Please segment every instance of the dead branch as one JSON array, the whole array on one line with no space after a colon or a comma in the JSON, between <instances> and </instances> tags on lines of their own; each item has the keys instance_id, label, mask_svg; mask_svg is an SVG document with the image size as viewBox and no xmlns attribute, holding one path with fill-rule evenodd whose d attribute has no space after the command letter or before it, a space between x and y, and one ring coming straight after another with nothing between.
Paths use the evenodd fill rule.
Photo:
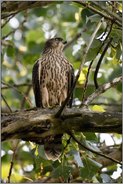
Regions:
<instances>
[{"instance_id":1,"label":"dead branch","mask_svg":"<svg viewBox=\"0 0 123 184\"><path fill-rule=\"evenodd\" d=\"M1 137L2 141L9 139L20 139L34 142L42 144L45 137L47 137L51 135L61 134L62 133L66 133L70 131L83 132L90 132L111 133L121 133L122 127L122 113L118 112L111 112L113 113L105 112L102 113L90 111L85 111L81 109L74 108L70 109L69 108L65 109L64 113L58 118L55 117L55 114L58 110L58 108L55 109L40 109L26 110L10 113L3 113L2 116L1 133Z\"/></svg>"}]
</instances>

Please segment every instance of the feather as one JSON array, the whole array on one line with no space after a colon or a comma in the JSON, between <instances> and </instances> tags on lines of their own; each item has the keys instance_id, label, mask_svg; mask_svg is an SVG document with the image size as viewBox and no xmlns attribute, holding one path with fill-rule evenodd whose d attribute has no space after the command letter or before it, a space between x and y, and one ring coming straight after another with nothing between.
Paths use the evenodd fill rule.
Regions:
<instances>
[{"instance_id":1,"label":"feather","mask_svg":"<svg viewBox=\"0 0 123 184\"><path fill-rule=\"evenodd\" d=\"M69 94L73 85L75 79L74 74L74 70L72 66L72 64L68 74L68 94ZM73 92L72 94L69 101L68 105L71 109L72 105L73 97Z\"/></svg>"},{"instance_id":2,"label":"feather","mask_svg":"<svg viewBox=\"0 0 123 184\"><path fill-rule=\"evenodd\" d=\"M39 79L39 62L37 61L34 66L33 68L32 75L32 82L33 88L35 99L36 107L42 107L42 102L41 91L40 84L41 86Z\"/></svg>"},{"instance_id":3,"label":"feather","mask_svg":"<svg viewBox=\"0 0 123 184\"><path fill-rule=\"evenodd\" d=\"M54 107L58 105L61 106L64 102L67 96L70 92L74 82L74 71L73 67L63 54L63 49L66 42L62 41L64 40L60 38L55 38L48 40L45 45L44 50L42 54L42 58L37 61L34 65L32 73L32 81L34 94L35 98L36 106L39 107L45 108ZM44 140L44 145L45 153L48 159L53 161L57 160L60 156L62 152L62 134L58 135L56 135L52 136L47 139ZM73 95L72 94L68 104L66 104L70 107L72 107L72 105Z\"/></svg>"}]
</instances>

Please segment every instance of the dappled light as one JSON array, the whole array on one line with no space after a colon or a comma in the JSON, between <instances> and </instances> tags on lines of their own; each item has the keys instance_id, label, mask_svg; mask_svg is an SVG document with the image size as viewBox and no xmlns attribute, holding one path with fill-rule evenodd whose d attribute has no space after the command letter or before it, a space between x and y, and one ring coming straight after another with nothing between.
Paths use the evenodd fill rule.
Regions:
<instances>
[{"instance_id":1,"label":"dappled light","mask_svg":"<svg viewBox=\"0 0 123 184\"><path fill-rule=\"evenodd\" d=\"M2 173L2 183L10 182L11 183L109 183L122 183L121 171L121 147L122 141L121 132L122 108L121 104L122 98L122 35L122 2L118 1L20 1L3 1L1 4L1 30L2 34L1 43L1 62L2 68L1 85L2 123L2 136L1 151L2 163L1 167ZM68 94L68 98L59 106L41 109L36 107L32 86L32 70L35 63L42 55L46 41L55 37L59 37L67 41L63 51L65 56L74 68L75 79ZM47 159L44 149L44 142L54 135L62 135L62 152L60 157L55 161ZM72 108L67 107L69 101L73 92Z\"/></svg>"}]
</instances>

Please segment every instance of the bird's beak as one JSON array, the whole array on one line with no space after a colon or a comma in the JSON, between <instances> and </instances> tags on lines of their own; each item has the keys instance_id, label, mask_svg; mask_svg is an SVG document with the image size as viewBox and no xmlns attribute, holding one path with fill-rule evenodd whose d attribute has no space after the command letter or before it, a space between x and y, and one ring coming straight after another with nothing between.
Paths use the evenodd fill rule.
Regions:
<instances>
[{"instance_id":1,"label":"bird's beak","mask_svg":"<svg viewBox=\"0 0 123 184\"><path fill-rule=\"evenodd\" d=\"M63 41L64 46L66 43L67 45L67 41Z\"/></svg>"}]
</instances>

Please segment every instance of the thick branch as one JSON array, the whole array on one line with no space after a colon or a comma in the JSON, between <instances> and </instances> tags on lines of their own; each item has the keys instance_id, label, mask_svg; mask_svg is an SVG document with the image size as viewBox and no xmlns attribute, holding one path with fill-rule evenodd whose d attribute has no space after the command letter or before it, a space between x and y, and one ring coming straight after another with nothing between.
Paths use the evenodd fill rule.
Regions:
<instances>
[{"instance_id":1,"label":"thick branch","mask_svg":"<svg viewBox=\"0 0 123 184\"><path fill-rule=\"evenodd\" d=\"M114 132L117 133L121 133L122 120L122 116L120 112L114 113L115 112L109 113L107 112L101 113L89 111L84 111L81 109L71 108L73 109L66 109L63 115L59 118L55 118L55 114L58 110L57 108L52 110L48 109L28 110L6 114L2 114L2 136L1 134L2 141L9 139L15 139L13 138L19 139L36 142L37 143L43 143L43 139L48 136L56 134L66 133L73 130L77 132L91 132L110 133Z\"/></svg>"}]
</instances>

